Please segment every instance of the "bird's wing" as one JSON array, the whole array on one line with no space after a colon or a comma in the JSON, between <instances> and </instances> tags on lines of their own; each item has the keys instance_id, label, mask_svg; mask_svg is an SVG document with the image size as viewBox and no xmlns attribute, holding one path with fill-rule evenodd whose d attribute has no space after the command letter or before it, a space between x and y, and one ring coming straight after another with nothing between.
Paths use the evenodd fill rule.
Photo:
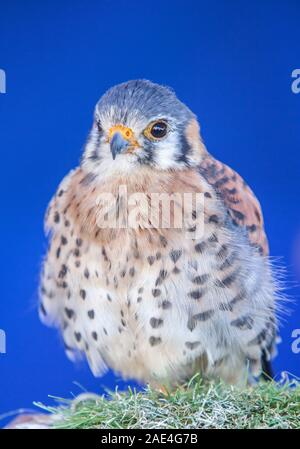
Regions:
<instances>
[{"instance_id":1,"label":"bird's wing","mask_svg":"<svg viewBox=\"0 0 300 449\"><path fill-rule=\"evenodd\" d=\"M211 156L207 155L199 166L200 172L211 185L212 185L227 208L228 212L232 219L233 223L237 226L243 227L247 232L249 240L259 251L264 256L268 256L269 252L269 248L264 226L262 211L259 202L252 191L239 174L226 165L215 159ZM276 353L276 345L278 340L275 334L273 339L270 343L266 353L265 349L262 354L262 365L265 379L270 380L272 377L272 371L270 361L270 355L273 359Z\"/></svg>"},{"instance_id":2,"label":"bird's wing","mask_svg":"<svg viewBox=\"0 0 300 449\"><path fill-rule=\"evenodd\" d=\"M264 228L263 216L259 202L252 191L238 173L223 163L215 159L211 155L207 155L200 164L199 168L202 175L214 188L225 205L235 225L245 228L248 234L249 240L253 245L257 247L260 253L265 256L269 253L268 243Z\"/></svg>"}]
</instances>

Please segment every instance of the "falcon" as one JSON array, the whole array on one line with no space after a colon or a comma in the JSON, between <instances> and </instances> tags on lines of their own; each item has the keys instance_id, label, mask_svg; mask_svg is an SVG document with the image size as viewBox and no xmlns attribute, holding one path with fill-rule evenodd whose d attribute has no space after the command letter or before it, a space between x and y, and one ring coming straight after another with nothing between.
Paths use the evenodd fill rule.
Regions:
<instances>
[{"instance_id":1,"label":"falcon","mask_svg":"<svg viewBox=\"0 0 300 449\"><path fill-rule=\"evenodd\" d=\"M193 112L179 100L171 89L145 80L134 80L113 87L102 96L96 105L92 128L86 143L80 165L65 177L49 205L46 217L46 229L50 236L49 248L43 264L40 287L40 314L42 321L60 330L68 357L75 361L78 356L86 357L94 376L101 376L109 368L126 378L133 378L156 386L180 384L198 372L207 379L220 379L233 385L258 377L263 370L270 374L269 365L276 346L277 324L276 314L278 295L275 278L268 254L268 246L260 205L252 191L236 172L210 155L201 139L197 119ZM182 226L172 223L180 214L184 217Z\"/></svg>"}]
</instances>

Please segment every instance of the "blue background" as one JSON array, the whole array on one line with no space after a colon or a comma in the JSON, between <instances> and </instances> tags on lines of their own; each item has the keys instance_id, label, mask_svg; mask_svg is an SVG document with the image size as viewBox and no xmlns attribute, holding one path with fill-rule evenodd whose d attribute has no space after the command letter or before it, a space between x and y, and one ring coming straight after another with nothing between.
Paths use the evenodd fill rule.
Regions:
<instances>
[{"instance_id":1,"label":"blue background","mask_svg":"<svg viewBox=\"0 0 300 449\"><path fill-rule=\"evenodd\" d=\"M94 378L85 364L73 365L66 358L57 333L41 325L36 314L37 292L40 262L47 247L43 233L43 217L46 206L62 177L77 164L92 120L93 108L99 96L111 85L133 78L145 78L172 86L180 97L199 117L203 136L210 152L239 171L255 190L262 204L273 256L282 256L281 263L287 267L289 294L295 301L291 315L284 320L281 333L283 340L274 364L276 373L284 369L300 376L300 354L293 354L291 332L300 326L299 280L300 276L300 215L299 211L300 137L300 95L293 94L291 72L300 66L299 28L300 18L300 1L245 1L133 1L129 0L69 1L14 1L0 1L0 67L7 72L7 93L0 96L0 192L1 283L0 326L7 333L7 355L0 355L0 413L19 407L31 407L33 399L49 402L48 394L66 397L81 390L71 382L77 381L89 390L102 391L103 386L112 387L119 381L110 374L99 380Z\"/></svg>"}]
</instances>

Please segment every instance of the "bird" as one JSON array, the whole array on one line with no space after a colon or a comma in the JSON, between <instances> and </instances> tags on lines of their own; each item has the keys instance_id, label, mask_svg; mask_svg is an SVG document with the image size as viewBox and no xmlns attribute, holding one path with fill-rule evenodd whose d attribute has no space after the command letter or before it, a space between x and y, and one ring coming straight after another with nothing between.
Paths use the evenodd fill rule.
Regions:
<instances>
[{"instance_id":1,"label":"bird","mask_svg":"<svg viewBox=\"0 0 300 449\"><path fill-rule=\"evenodd\" d=\"M82 358L86 359L94 375L101 376L109 369L126 379L133 379L156 387L181 385L197 373L209 381L217 379L232 385L240 385L258 378L263 373L271 377L271 360L276 353L278 326L277 312L279 297L276 273L271 261L260 203L250 188L238 173L212 156L204 145L197 116L176 95L173 89L142 79L122 83L109 89L96 104L92 124L79 165L62 180L47 209L45 224L49 245L41 269L39 313L43 322L58 329L68 357L73 361ZM183 216L181 226L171 221Z\"/></svg>"}]
</instances>

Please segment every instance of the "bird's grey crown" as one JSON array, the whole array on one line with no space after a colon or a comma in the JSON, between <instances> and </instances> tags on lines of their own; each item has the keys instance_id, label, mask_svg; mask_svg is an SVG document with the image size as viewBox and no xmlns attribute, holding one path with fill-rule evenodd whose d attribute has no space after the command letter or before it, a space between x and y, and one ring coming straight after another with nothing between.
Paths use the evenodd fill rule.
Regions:
<instances>
[{"instance_id":1,"label":"bird's grey crown","mask_svg":"<svg viewBox=\"0 0 300 449\"><path fill-rule=\"evenodd\" d=\"M139 113L146 119L150 120L156 117L171 117L181 124L185 123L191 119L194 115L187 106L178 100L174 92L169 88L152 82L147 80L132 80L115 86L109 89L100 99L96 107L96 113L100 117L111 111L112 106L114 110L114 120L126 125L131 113Z\"/></svg>"}]
</instances>

